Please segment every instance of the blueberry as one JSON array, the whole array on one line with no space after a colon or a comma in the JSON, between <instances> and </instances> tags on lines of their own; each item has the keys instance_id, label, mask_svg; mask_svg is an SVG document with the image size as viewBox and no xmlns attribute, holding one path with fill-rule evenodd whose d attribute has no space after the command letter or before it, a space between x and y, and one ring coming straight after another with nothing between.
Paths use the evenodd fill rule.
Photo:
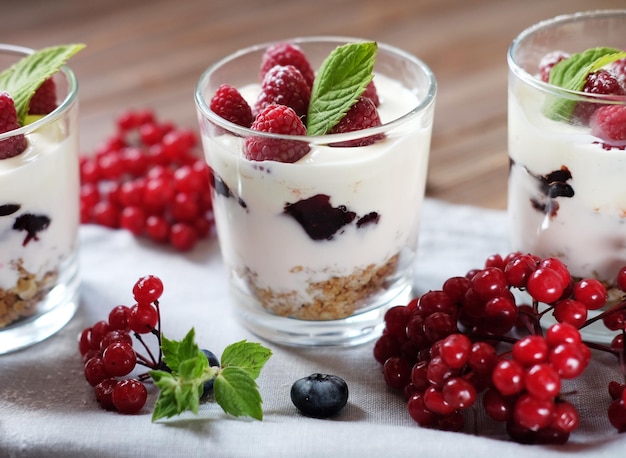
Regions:
<instances>
[{"instance_id":1,"label":"blueberry","mask_svg":"<svg viewBox=\"0 0 626 458\"><path fill-rule=\"evenodd\" d=\"M210 351L205 349L200 350L203 352L207 359L210 367L220 367L220 362L216 355ZM204 383L203 392L201 398L205 398L212 392L214 383L214 378Z\"/></svg>"},{"instance_id":2,"label":"blueberry","mask_svg":"<svg viewBox=\"0 0 626 458\"><path fill-rule=\"evenodd\" d=\"M325 418L330 417L336 414L346 405L349 393L347 383L341 378L335 375L331 375L315 373L307 377L302 378L293 383L291 390L291 399L294 405L306 416L318 418Z\"/></svg>"}]
</instances>

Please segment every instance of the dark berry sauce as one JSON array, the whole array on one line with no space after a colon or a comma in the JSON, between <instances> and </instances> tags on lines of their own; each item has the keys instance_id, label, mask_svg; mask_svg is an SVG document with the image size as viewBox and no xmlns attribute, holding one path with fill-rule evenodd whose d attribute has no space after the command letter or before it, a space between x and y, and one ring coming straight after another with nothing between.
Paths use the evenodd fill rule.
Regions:
<instances>
[{"instance_id":1,"label":"dark berry sauce","mask_svg":"<svg viewBox=\"0 0 626 458\"><path fill-rule=\"evenodd\" d=\"M26 213L17 217L13 226L13 229L19 231L26 231L27 234L22 244L24 247L32 240L38 240L37 234L42 231L48 228L51 221L49 217L45 215L37 215Z\"/></svg>"},{"instance_id":2,"label":"dark berry sauce","mask_svg":"<svg viewBox=\"0 0 626 458\"><path fill-rule=\"evenodd\" d=\"M242 208L247 208L247 205L243 199L239 197L237 199L236 197L229 187L223 180L223 179L212 170L211 169L210 180L210 184L213 189L217 195L221 195L227 198L232 198L237 200L239 204Z\"/></svg>"},{"instance_id":3,"label":"dark berry sauce","mask_svg":"<svg viewBox=\"0 0 626 458\"><path fill-rule=\"evenodd\" d=\"M318 194L309 198L300 200L299 202L285 204L284 213L294 218L302 227L312 240L331 240L338 233L343 232L344 227L355 221L357 228L361 228L370 224L377 224L381 216L376 212L371 212L362 217L357 217L356 213L350 210L344 205L333 207L330 201L330 196L323 194Z\"/></svg>"},{"instance_id":4,"label":"dark berry sauce","mask_svg":"<svg viewBox=\"0 0 626 458\"><path fill-rule=\"evenodd\" d=\"M532 174L528 169L524 167L527 173L538 182L538 188L541 194L541 197L534 197L530 199L530 203L533 208L541 213L549 215L553 218L556 217L560 205L556 199L560 197L569 198L573 197L575 193L573 187L567 182L572 179L572 175L569 169L564 165L559 169L551 172L545 175L540 175ZM511 166L513 166L513 162L511 159Z\"/></svg>"}]
</instances>

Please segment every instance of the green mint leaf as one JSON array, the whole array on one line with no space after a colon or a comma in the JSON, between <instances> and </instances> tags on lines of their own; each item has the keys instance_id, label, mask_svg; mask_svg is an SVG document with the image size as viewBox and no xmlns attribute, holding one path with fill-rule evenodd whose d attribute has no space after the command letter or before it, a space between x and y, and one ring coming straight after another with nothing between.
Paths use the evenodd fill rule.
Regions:
<instances>
[{"instance_id":1,"label":"green mint leaf","mask_svg":"<svg viewBox=\"0 0 626 458\"><path fill-rule=\"evenodd\" d=\"M568 58L557 63L550 72L549 83L571 91L581 91L589 74L613 62L626 57L626 53L616 48L599 47L589 49L583 52L573 54ZM560 97L549 99L549 103L543 111L550 118L556 120L568 120L571 116L577 102Z\"/></svg>"},{"instance_id":2,"label":"green mint leaf","mask_svg":"<svg viewBox=\"0 0 626 458\"><path fill-rule=\"evenodd\" d=\"M231 366L222 369L220 373L215 380L214 387L215 400L225 412L237 416L248 416L258 420L262 420L263 414L261 406L262 400L256 382L245 369L239 367Z\"/></svg>"},{"instance_id":3,"label":"green mint leaf","mask_svg":"<svg viewBox=\"0 0 626 458\"><path fill-rule=\"evenodd\" d=\"M257 343L252 343L245 340L232 344L225 348L221 358L221 365L223 368L232 367L237 367L244 370L254 379L258 377L262 368L272 354L271 350Z\"/></svg>"},{"instance_id":4,"label":"green mint leaf","mask_svg":"<svg viewBox=\"0 0 626 458\"><path fill-rule=\"evenodd\" d=\"M163 359L169 368L174 372L179 372L181 363L187 360L201 359L200 356L206 360L203 354L195 342L195 330L193 327L181 341L170 340L162 336L161 349L163 353Z\"/></svg>"},{"instance_id":5,"label":"green mint leaf","mask_svg":"<svg viewBox=\"0 0 626 458\"><path fill-rule=\"evenodd\" d=\"M204 382L214 377L214 372L209 369L207 359L195 342L195 331L193 327L180 342L170 340L162 336L161 343L161 349L163 353L163 359L172 371L171 373L155 370L149 372L155 384L160 390L153 413L152 421L177 415L185 411L190 411L197 413Z\"/></svg>"},{"instance_id":6,"label":"green mint leaf","mask_svg":"<svg viewBox=\"0 0 626 458\"><path fill-rule=\"evenodd\" d=\"M161 349L164 360L172 372L154 370L149 372L160 392L155 404L152 421L175 416L187 411L198 413L199 404L205 382L215 379L214 388L215 399L225 412L237 416L249 416L256 419L262 420L261 397L255 381L264 365L271 355L271 351L259 344L242 341L230 345L224 350L221 363L222 368L209 367L207 358L199 348L195 341L195 331L193 327L180 342L161 337Z\"/></svg>"},{"instance_id":7,"label":"green mint leaf","mask_svg":"<svg viewBox=\"0 0 626 458\"><path fill-rule=\"evenodd\" d=\"M14 100L20 125L24 125L24 120L28 112L30 101L34 93L43 82L54 74L75 54L84 48L84 44L70 44L44 48L26 56L9 68L0 73L0 90L8 92Z\"/></svg>"},{"instance_id":8,"label":"green mint leaf","mask_svg":"<svg viewBox=\"0 0 626 458\"><path fill-rule=\"evenodd\" d=\"M349 43L338 47L332 51L322 64L314 81L307 116L307 134L311 136L327 134L336 125L362 94L369 83L373 78L373 68L378 47L376 42L364 42L362 43Z\"/></svg>"}]
</instances>

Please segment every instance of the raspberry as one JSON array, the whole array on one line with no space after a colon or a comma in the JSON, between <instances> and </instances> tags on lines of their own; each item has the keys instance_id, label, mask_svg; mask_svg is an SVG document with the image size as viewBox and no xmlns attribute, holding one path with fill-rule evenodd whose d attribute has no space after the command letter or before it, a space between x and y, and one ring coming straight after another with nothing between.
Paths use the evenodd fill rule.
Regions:
<instances>
[{"instance_id":1,"label":"raspberry","mask_svg":"<svg viewBox=\"0 0 626 458\"><path fill-rule=\"evenodd\" d=\"M303 117L307 114L311 93L311 89L298 69L292 65L280 66L282 65L276 65L267 72L262 82L260 93L255 106L256 111L259 112L268 105L273 104L285 105L290 107L295 111L298 116Z\"/></svg>"},{"instance_id":2,"label":"raspberry","mask_svg":"<svg viewBox=\"0 0 626 458\"><path fill-rule=\"evenodd\" d=\"M543 82L549 82L549 77L551 69L559 62L569 57L569 54L562 51L552 51L544 56L541 60L539 64L540 77Z\"/></svg>"},{"instance_id":3,"label":"raspberry","mask_svg":"<svg viewBox=\"0 0 626 458\"><path fill-rule=\"evenodd\" d=\"M258 136L252 136L246 139L245 147L245 154L248 159L257 161L270 160L289 163L297 161L309 152L309 147L307 143L296 140L288 140ZM277 134L306 136L306 129L301 120L292 108L282 105L271 104L264 108L257 116L251 127L254 130Z\"/></svg>"},{"instance_id":4,"label":"raspberry","mask_svg":"<svg viewBox=\"0 0 626 458\"><path fill-rule=\"evenodd\" d=\"M332 128L330 134L344 133L380 126L381 122L376 108L373 101L366 97L360 97L354 105L349 110L339 123ZM378 134L369 137L342 142L334 143L330 146L348 147L359 146L366 146L384 138L384 134Z\"/></svg>"},{"instance_id":5,"label":"raspberry","mask_svg":"<svg viewBox=\"0 0 626 458\"><path fill-rule=\"evenodd\" d=\"M29 114L34 115L44 115L50 113L57 107L56 94L56 86L54 80L51 78L47 78L36 91L30 101L29 108Z\"/></svg>"},{"instance_id":6,"label":"raspberry","mask_svg":"<svg viewBox=\"0 0 626 458\"><path fill-rule=\"evenodd\" d=\"M210 109L224 119L238 125L249 128L253 121L253 115L250 107L238 90L226 84L222 84L215 93L210 102Z\"/></svg>"},{"instance_id":7,"label":"raspberry","mask_svg":"<svg viewBox=\"0 0 626 458\"><path fill-rule=\"evenodd\" d=\"M7 92L0 92L0 133L3 133L11 131L20 127L17 118L17 114L13 99L11 97ZM0 159L7 159L18 155L24 151L27 145L24 135L16 135L0 141Z\"/></svg>"},{"instance_id":8,"label":"raspberry","mask_svg":"<svg viewBox=\"0 0 626 458\"><path fill-rule=\"evenodd\" d=\"M604 68L597 71L590 73L582 89L582 92L601 95L615 95L622 96L626 95L626 90L620 81L616 78L614 74ZM599 106L597 103L583 102L577 104L574 111L574 116L582 125L588 125L591 117Z\"/></svg>"},{"instance_id":9,"label":"raspberry","mask_svg":"<svg viewBox=\"0 0 626 458\"><path fill-rule=\"evenodd\" d=\"M298 46L287 43L279 43L269 47L265 52L262 58L260 76L261 81L267 72L276 65L292 65L298 69L310 87L312 87L314 78L314 72L306 56Z\"/></svg>"},{"instance_id":10,"label":"raspberry","mask_svg":"<svg viewBox=\"0 0 626 458\"><path fill-rule=\"evenodd\" d=\"M592 135L602 139L605 144L609 146L614 146L622 149L626 147L626 106L622 105L610 105L601 107L595 111L590 121L591 131Z\"/></svg>"},{"instance_id":11,"label":"raspberry","mask_svg":"<svg viewBox=\"0 0 626 458\"><path fill-rule=\"evenodd\" d=\"M609 65L609 69L614 75L622 80L626 85L626 58L618 60Z\"/></svg>"},{"instance_id":12,"label":"raspberry","mask_svg":"<svg viewBox=\"0 0 626 458\"><path fill-rule=\"evenodd\" d=\"M369 98L374 104L377 108L379 106L380 102L377 92L377 90L373 81L371 81L367 86L363 94L363 96Z\"/></svg>"}]
</instances>

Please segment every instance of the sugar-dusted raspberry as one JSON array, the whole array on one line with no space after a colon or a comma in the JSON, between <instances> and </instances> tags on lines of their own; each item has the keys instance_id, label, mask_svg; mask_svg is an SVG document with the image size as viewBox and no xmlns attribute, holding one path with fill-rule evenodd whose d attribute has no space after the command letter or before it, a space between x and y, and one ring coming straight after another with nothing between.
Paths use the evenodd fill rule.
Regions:
<instances>
[{"instance_id":1,"label":"sugar-dusted raspberry","mask_svg":"<svg viewBox=\"0 0 626 458\"><path fill-rule=\"evenodd\" d=\"M308 143L302 141L271 138L260 136L251 136L246 139L245 148L245 155L248 159L256 161L270 160L289 163L297 161L307 154L309 150ZM272 104L264 108L257 116L251 127L254 130L277 134L306 136L306 129L301 120L292 108L282 105Z\"/></svg>"},{"instance_id":2,"label":"sugar-dusted raspberry","mask_svg":"<svg viewBox=\"0 0 626 458\"><path fill-rule=\"evenodd\" d=\"M626 106L622 105L609 105L597 109L591 118L590 123L592 135L602 139L607 146L614 146L620 148L626 147Z\"/></svg>"},{"instance_id":3,"label":"sugar-dusted raspberry","mask_svg":"<svg viewBox=\"0 0 626 458\"><path fill-rule=\"evenodd\" d=\"M626 89L618 78L611 72L605 69L600 70L590 73L582 89L582 92L600 95L611 95L622 96L626 95ZM574 118L584 125L588 125L590 119L593 114L600 105L592 102L582 102L577 104L574 110Z\"/></svg>"},{"instance_id":4,"label":"sugar-dusted raspberry","mask_svg":"<svg viewBox=\"0 0 626 458\"><path fill-rule=\"evenodd\" d=\"M249 128L253 121L252 111L249 105L237 89L226 84L222 84L215 93L210 102L210 109L224 119L238 125Z\"/></svg>"},{"instance_id":5,"label":"sugar-dusted raspberry","mask_svg":"<svg viewBox=\"0 0 626 458\"><path fill-rule=\"evenodd\" d=\"M3 133L11 131L20 127L17 118L17 114L13 99L11 97L7 92L0 92L0 133ZM7 159L21 154L26 148L27 144L24 135L16 135L0 141L0 159Z\"/></svg>"},{"instance_id":6,"label":"sugar-dusted raspberry","mask_svg":"<svg viewBox=\"0 0 626 458\"><path fill-rule=\"evenodd\" d=\"M47 78L36 91L30 101L29 108L29 114L34 115L45 115L57 108L56 87L54 80L51 78Z\"/></svg>"},{"instance_id":7,"label":"sugar-dusted raspberry","mask_svg":"<svg viewBox=\"0 0 626 458\"><path fill-rule=\"evenodd\" d=\"M375 87L374 81L371 81L367 86L363 94L363 96L369 98L374 104L377 108L379 106L380 102L377 92L376 85Z\"/></svg>"},{"instance_id":8,"label":"sugar-dusted raspberry","mask_svg":"<svg viewBox=\"0 0 626 458\"><path fill-rule=\"evenodd\" d=\"M343 133L361 130L382 125L377 109L372 100L366 97L360 97L341 120L338 124L333 127L330 132L332 134ZM357 146L366 146L384 138L384 134L381 133L363 138L341 142L334 143L330 146L350 147Z\"/></svg>"},{"instance_id":9,"label":"sugar-dusted raspberry","mask_svg":"<svg viewBox=\"0 0 626 458\"><path fill-rule=\"evenodd\" d=\"M304 117L307 113L311 95L311 89L298 69L291 65L276 65L268 71L262 81L261 90L255 105L255 110L257 113L270 104L276 104L289 106L295 111L298 116Z\"/></svg>"},{"instance_id":10,"label":"sugar-dusted raspberry","mask_svg":"<svg viewBox=\"0 0 626 458\"><path fill-rule=\"evenodd\" d=\"M262 58L260 74L261 81L267 72L276 65L292 65L298 69L311 88L314 80L314 72L306 56L300 48L296 45L288 43L278 43L269 47L265 52Z\"/></svg>"},{"instance_id":11,"label":"sugar-dusted raspberry","mask_svg":"<svg viewBox=\"0 0 626 458\"><path fill-rule=\"evenodd\" d=\"M539 67L540 76L541 80L545 82L549 82L549 78L551 69L559 62L569 57L569 54L563 51L557 50L548 53L540 60Z\"/></svg>"},{"instance_id":12,"label":"sugar-dusted raspberry","mask_svg":"<svg viewBox=\"0 0 626 458\"><path fill-rule=\"evenodd\" d=\"M626 84L626 58L624 58L611 63L608 67L609 71L611 71L617 78L621 80L623 84Z\"/></svg>"}]
</instances>

